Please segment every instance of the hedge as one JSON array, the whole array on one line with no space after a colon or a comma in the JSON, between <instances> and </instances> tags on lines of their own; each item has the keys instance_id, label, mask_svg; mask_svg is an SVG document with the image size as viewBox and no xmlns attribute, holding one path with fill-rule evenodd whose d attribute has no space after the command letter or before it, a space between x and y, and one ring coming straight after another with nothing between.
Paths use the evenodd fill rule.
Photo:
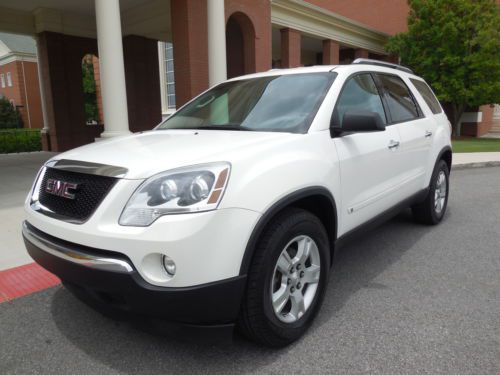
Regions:
<instances>
[{"instance_id":1,"label":"hedge","mask_svg":"<svg viewBox=\"0 0 500 375\"><path fill-rule=\"evenodd\" d=\"M9 129L7 130L0 130L0 153L15 153L22 152L41 151L42 148L40 130L38 129Z\"/></svg>"}]
</instances>

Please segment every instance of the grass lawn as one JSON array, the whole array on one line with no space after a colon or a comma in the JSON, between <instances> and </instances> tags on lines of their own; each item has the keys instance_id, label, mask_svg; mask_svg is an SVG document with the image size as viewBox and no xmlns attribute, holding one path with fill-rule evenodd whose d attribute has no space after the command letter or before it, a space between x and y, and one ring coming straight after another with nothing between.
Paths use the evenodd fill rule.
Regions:
<instances>
[{"instance_id":1,"label":"grass lawn","mask_svg":"<svg viewBox=\"0 0 500 375\"><path fill-rule=\"evenodd\" d=\"M464 138L460 139L452 140L453 153L468 152L500 152L500 139L481 139L475 138L465 139Z\"/></svg>"}]
</instances>

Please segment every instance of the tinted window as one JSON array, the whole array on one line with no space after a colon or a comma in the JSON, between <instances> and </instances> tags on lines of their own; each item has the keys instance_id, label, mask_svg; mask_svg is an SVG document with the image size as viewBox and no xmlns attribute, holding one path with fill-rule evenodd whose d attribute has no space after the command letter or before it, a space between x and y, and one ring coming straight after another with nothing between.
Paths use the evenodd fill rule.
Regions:
<instances>
[{"instance_id":1,"label":"tinted window","mask_svg":"<svg viewBox=\"0 0 500 375\"><path fill-rule=\"evenodd\" d=\"M440 113L442 110L440 105L437 99L432 91L428 85L423 81L417 80L412 78L411 81L414 85L425 101L433 113L436 114Z\"/></svg>"},{"instance_id":2,"label":"tinted window","mask_svg":"<svg viewBox=\"0 0 500 375\"><path fill-rule=\"evenodd\" d=\"M337 102L334 113L334 126L342 126L343 117L346 112L357 111L366 111L375 112L379 114L383 122L386 123L386 117L381 99L374 81L370 74L360 74L351 78L346 82Z\"/></svg>"},{"instance_id":3,"label":"tinted window","mask_svg":"<svg viewBox=\"0 0 500 375\"><path fill-rule=\"evenodd\" d=\"M412 97L408 88L401 78L390 75L383 75L379 74L378 76L383 86L385 91L391 117L393 122L400 122L412 120L419 117L418 109Z\"/></svg>"},{"instance_id":4,"label":"tinted window","mask_svg":"<svg viewBox=\"0 0 500 375\"><path fill-rule=\"evenodd\" d=\"M307 131L316 113L337 73L326 72L324 73L292 74L277 76L269 76L223 83L206 92L178 111L159 126L158 129L214 129L268 131L277 131L299 133L303 133Z\"/></svg>"}]
</instances>

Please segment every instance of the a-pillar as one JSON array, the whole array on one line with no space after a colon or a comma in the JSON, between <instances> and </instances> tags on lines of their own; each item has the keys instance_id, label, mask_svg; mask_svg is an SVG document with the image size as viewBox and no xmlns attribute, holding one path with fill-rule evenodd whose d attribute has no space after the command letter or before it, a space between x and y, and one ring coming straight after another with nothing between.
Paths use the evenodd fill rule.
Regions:
<instances>
[{"instance_id":1,"label":"a-pillar","mask_svg":"<svg viewBox=\"0 0 500 375\"><path fill-rule=\"evenodd\" d=\"M323 57L322 61L324 65L338 65L339 63L339 58L340 46L338 42L331 40L323 40Z\"/></svg>"},{"instance_id":2,"label":"a-pillar","mask_svg":"<svg viewBox=\"0 0 500 375\"><path fill-rule=\"evenodd\" d=\"M289 28L285 28L280 30L281 34L281 66L284 68L288 68L299 67L301 64L301 35L299 31Z\"/></svg>"},{"instance_id":3,"label":"a-pillar","mask_svg":"<svg viewBox=\"0 0 500 375\"><path fill-rule=\"evenodd\" d=\"M97 39L99 55L100 73L104 119L104 132L100 134L103 138L130 134L129 127L125 76L121 24L120 7L119 0L95 0L97 33Z\"/></svg>"}]
</instances>

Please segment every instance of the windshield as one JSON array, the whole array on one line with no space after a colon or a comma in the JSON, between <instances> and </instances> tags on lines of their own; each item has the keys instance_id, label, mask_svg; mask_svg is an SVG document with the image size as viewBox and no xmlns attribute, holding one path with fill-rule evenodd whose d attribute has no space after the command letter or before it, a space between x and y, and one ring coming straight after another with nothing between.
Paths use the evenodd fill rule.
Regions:
<instances>
[{"instance_id":1,"label":"windshield","mask_svg":"<svg viewBox=\"0 0 500 375\"><path fill-rule=\"evenodd\" d=\"M197 98L160 124L156 129L213 129L236 130L269 131L300 133L306 133L326 93L336 76L334 72L322 72L320 73L294 74L275 76L270 76L222 83Z\"/></svg>"}]
</instances>

